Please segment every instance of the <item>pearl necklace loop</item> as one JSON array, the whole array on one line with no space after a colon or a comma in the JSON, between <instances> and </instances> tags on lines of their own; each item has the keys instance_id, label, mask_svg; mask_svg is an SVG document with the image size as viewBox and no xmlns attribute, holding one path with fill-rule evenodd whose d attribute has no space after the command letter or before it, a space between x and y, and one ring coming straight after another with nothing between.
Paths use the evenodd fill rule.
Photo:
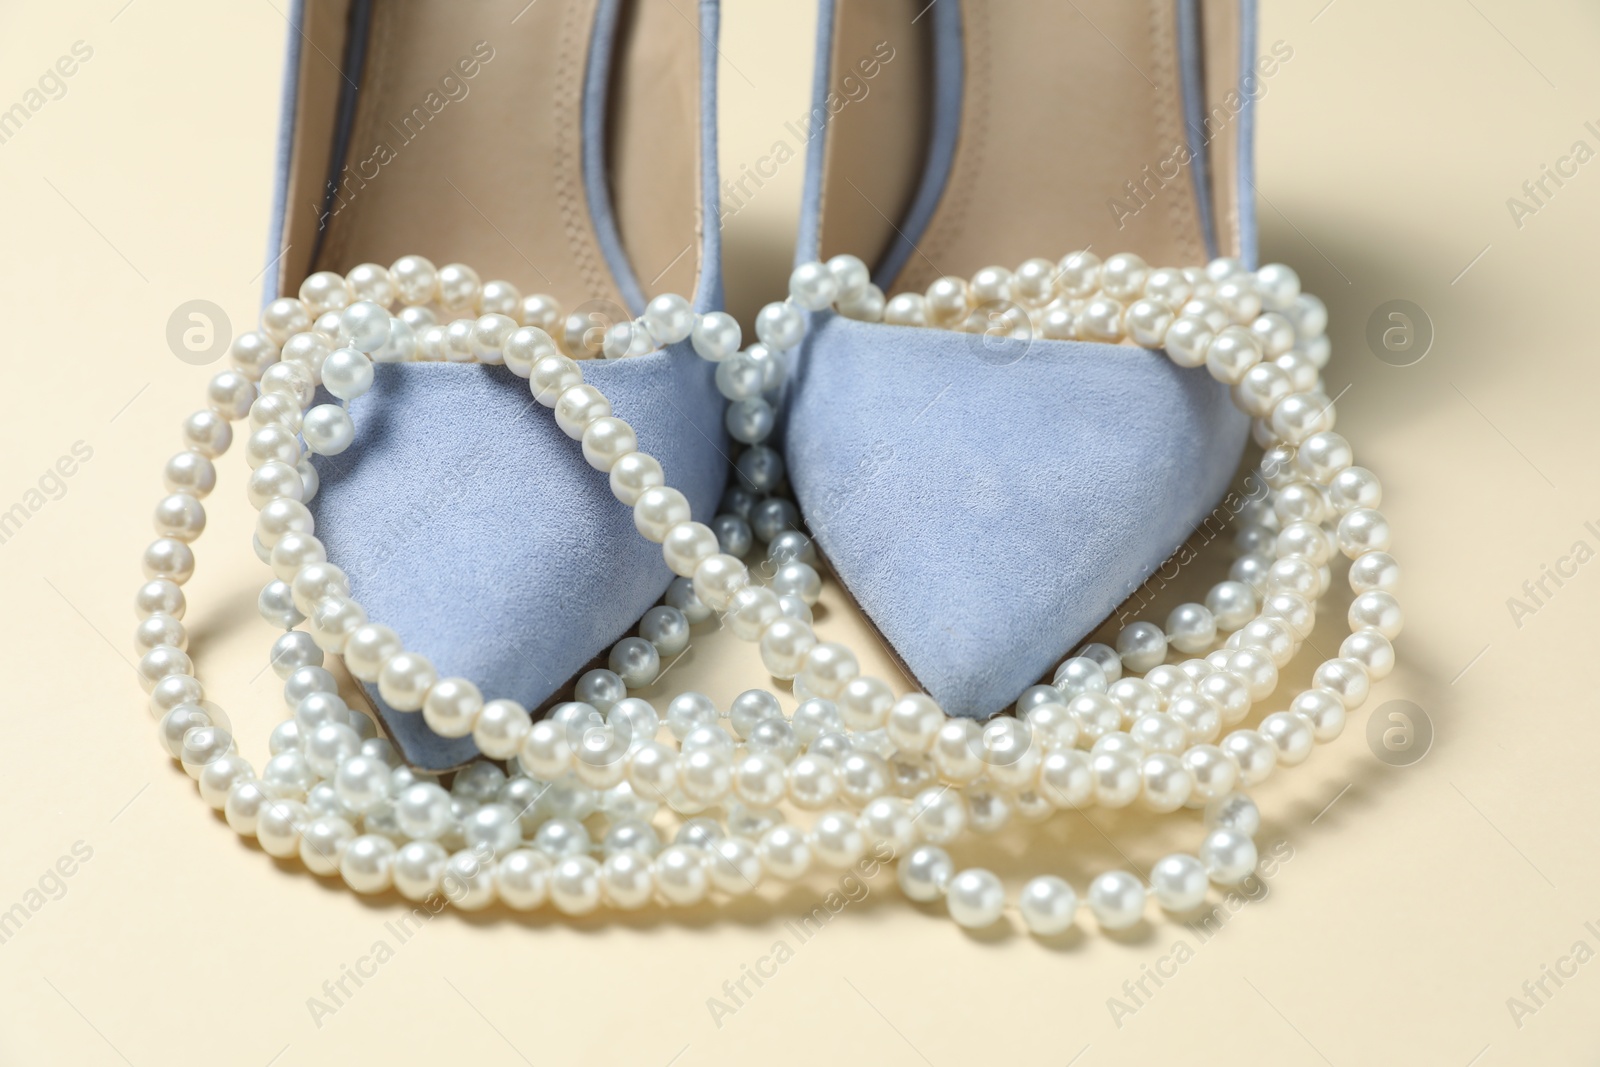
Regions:
<instances>
[{"instance_id":1,"label":"pearl necklace loop","mask_svg":"<svg viewBox=\"0 0 1600 1067\"><path fill-rule=\"evenodd\" d=\"M596 331L553 299L416 256L309 277L296 298L271 302L182 428L184 448L169 461L136 605L140 672L162 743L238 833L362 892L527 910L550 903L564 914L693 903L873 857L896 861L898 883L914 901L943 900L957 923L978 928L999 920L1008 905L998 876L979 868L958 871L945 846L1059 809L1139 805L1160 814L1201 807L1206 831L1197 852L1167 855L1142 879L1119 869L1093 879L1085 903L1104 929L1140 922L1149 897L1178 914L1255 870L1259 810L1244 792L1339 735L1348 715L1391 668L1402 619L1378 479L1354 462L1319 377L1328 355L1325 310L1288 267L1216 260L1204 268L1150 268L1136 256L1078 254L936 281L926 292L885 298L852 255L795 268L788 299L765 306L755 319L758 342L744 348L737 321L669 294L652 299L641 317ZM984 722L948 716L924 693L898 697L842 644L818 641L811 619L823 580L770 438L787 354L804 338L808 313L830 310L868 322L1161 347L1179 367L1206 367L1251 418L1267 494L1241 508L1230 577L1159 624L1133 621L1109 645L1087 644L1005 714ZM677 574L665 597L547 719L447 675L362 608L318 539L308 507L319 486L307 454L338 455L355 441L347 403L371 388L378 363L434 360L504 364L554 416ZM248 499L259 510L254 549L275 574L258 599L262 616L284 631L269 652L290 715L271 732L268 758L257 776L195 675L181 618L217 459L247 418ZM692 521L687 503L599 390L583 381L582 360L636 357L685 340L716 369L740 476L709 526ZM663 715L628 691L648 686L713 613L759 654L801 703L789 717L767 689L744 692L724 713L698 692L672 696ZM401 762L367 716L347 707L323 661L330 652L399 711L416 711L443 737L471 737L487 758L456 773L450 788ZM1237 728L1309 636L1337 554L1350 558L1350 637L1314 673L1313 686L1251 728ZM1079 901L1070 884L1048 873L1028 881L1015 905L1032 933L1054 935L1074 924ZM764 585L743 561L758 539L767 545ZM666 807L679 822L670 844L653 823ZM313 404L319 384L342 403ZM811 816L802 829L784 808Z\"/></svg>"}]
</instances>

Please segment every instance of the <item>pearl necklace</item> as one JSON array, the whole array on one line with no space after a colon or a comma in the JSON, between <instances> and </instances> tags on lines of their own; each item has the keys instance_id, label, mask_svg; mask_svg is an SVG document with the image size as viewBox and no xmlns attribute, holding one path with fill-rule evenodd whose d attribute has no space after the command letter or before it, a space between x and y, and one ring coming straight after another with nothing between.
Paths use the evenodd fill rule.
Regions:
<instances>
[{"instance_id":1,"label":"pearl necklace","mask_svg":"<svg viewBox=\"0 0 1600 1067\"><path fill-rule=\"evenodd\" d=\"M1142 804L1160 813L1204 805L1207 833L1197 853L1164 857L1144 882L1124 870L1101 874L1086 899L1101 926L1121 929L1141 919L1148 894L1174 913L1198 906L1211 883L1234 885L1254 870L1259 812L1242 791L1336 737L1373 680L1389 672L1401 619L1377 479L1353 463L1316 373L1326 358L1325 313L1285 266L1250 273L1230 259L1200 269L1151 270L1135 257L1080 254L936 282L927 293L884 299L854 256L797 267L786 299L758 314L758 342L741 351L739 325L724 313L695 314L680 296L655 297L641 318L596 334L573 315L556 344L557 302L416 257L308 278L298 298L275 301L208 387L207 407L184 420L184 450L170 460L137 606L140 670L163 743L237 832L367 894L394 888L412 900L442 893L460 908L554 906L568 914L749 892L763 877L798 878L815 862L847 867L868 853L898 859L898 883L915 900L943 899L959 924L987 926L1006 908L1000 879L981 868L957 872L944 845L1058 808ZM952 719L922 693L898 699L841 644L817 641L810 619L822 582L792 503L771 494L783 479L781 457L767 446L784 353L800 343L808 312L834 307L850 317L898 324L1161 344L1179 366L1206 366L1254 419L1268 497L1241 513L1244 556L1202 604L1181 605L1162 627L1133 622L1112 647L1090 644L1019 700L1016 718ZM500 362L524 379L618 496L679 578L602 669L580 677L574 700L539 722L512 700L485 700L468 679L446 678L350 598L348 582L317 541L307 504L318 482L300 447L332 456L352 444L355 429L343 405L311 405L317 383L345 402L370 388L376 363L409 359ZM270 757L258 778L194 676L181 619L216 459L232 442L231 420L247 418L256 552L276 573L259 600L262 615L285 630L270 652L291 716L271 732ZM716 369L742 476L710 528L690 520L687 503L571 357L627 358L685 340ZM789 720L772 693L753 689L733 701L725 729L709 698L688 692L671 699L664 718L677 746L656 739L662 723L651 704L629 696L687 643L689 626L718 611L739 638L759 642L764 665L802 700ZM368 718L344 705L323 653L446 736L472 736L487 757L513 761L520 775L480 761L457 773L450 792L400 762ZM1265 696L1311 629L1335 549L1352 558L1351 635L1288 709L1212 742ZM1031 879L1016 905L1030 931L1056 934L1074 922L1078 897L1059 877ZM758 586L741 558L756 536L767 542L772 579ZM650 820L664 803L686 818L665 848ZM598 809L610 820L598 861L583 819ZM1204 653L1222 629L1233 634L1209 655L1166 666L1168 649ZM781 803L818 814L808 832L782 821ZM469 314L441 325L428 305ZM724 805L725 820L697 816Z\"/></svg>"}]
</instances>

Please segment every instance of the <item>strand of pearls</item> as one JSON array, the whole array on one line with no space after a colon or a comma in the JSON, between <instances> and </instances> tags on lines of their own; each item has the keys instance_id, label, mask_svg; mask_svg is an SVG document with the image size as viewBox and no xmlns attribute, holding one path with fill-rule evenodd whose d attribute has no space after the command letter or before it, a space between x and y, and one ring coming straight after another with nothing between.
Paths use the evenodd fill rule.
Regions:
<instances>
[{"instance_id":1,"label":"strand of pearls","mask_svg":"<svg viewBox=\"0 0 1600 1067\"><path fill-rule=\"evenodd\" d=\"M1371 680L1388 672L1400 619L1376 480L1351 464L1348 446L1331 431L1331 403L1276 430L1279 402L1257 419L1271 431L1269 497L1246 517L1239 541L1259 561L1169 619L1167 630L1136 622L1110 647L1089 645L1019 701L1017 718L950 719L923 694L896 698L841 645L817 642L809 616L822 582L790 501L771 495L782 481L782 460L766 445L785 352L800 342L807 310L890 311L852 256L796 269L789 298L760 312L757 344L741 351L738 324L723 314L694 315L681 297L657 297L640 320L616 324L581 350L619 359L684 339L717 367L730 433L749 447L738 458L741 480L710 529L694 522L653 461L527 307L551 319L549 298L518 299L507 283L480 284L468 268L406 257L391 267L312 276L296 301L275 301L208 389L208 407L184 422L185 450L171 461L138 604L141 667L164 743L236 830L368 893L394 886L416 900L442 890L461 907L554 905L566 912L701 900L710 889L746 893L762 877L799 878L814 859L844 867L872 849L900 858L899 882L915 900L942 898L964 926L992 923L1006 905L998 878L982 870L956 872L944 845L1061 807L1142 805L1159 812L1204 805L1208 832L1196 855L1167 856L1143 880L1109 871L1089 886L1088 906L1107 928L1139 921L1148 892L1174 912L1198 905L1209 881L1231 885L1253 870L1259 813L1241 792L1336 736ZM318 383L345 402L370 388L374 361L466 356L519 373L615 491L679 576L666 600L611 652L611 669L585 674L572 701L538 724L514 701L484 700L467 679L441 678L389 628L368 621L314 535L305 505L317 487L301 449L336 455L354 439L343 405L311 405ZM261 594L262 614L287 631L271 651L292 716L272 732L270 758L257 778L194 677L180 620L215 459L232 441L228 421L248 417L257 551L278 576ZM724 728L710 699L688 692L669 702L665 722L677 746L659 740L656 710L627 692L648 683L714 611L743 639L759 641L764 664L803 700L789 720L773 694L754 689L735 700ZM511 777L489 762L459 771L448 794L433 778L399 766L393 748L339 698L323 652L341 654L352 673L452 737L471 733L487 757L513 761ZM1335 544L1352 558L1352 636L1288 710L1213 742L1275 688L1278 673L1310 630ZM1206 321L1195 304L1251 285L1263 302L1306 308L1286 267L1250 274L1222 260L1185 279L1178 323ZM1051 934L1073 921L1078 899L1066 882L1046 874L1028 883L1017 906L1032 931ZM742 560L755 535L768 543L769 584L756 585ZM650 821L663 805L687 818L665 848ZM1167 647L1197 654L1215 643L1218 628L1235 632L1208 656L1166 666ZM1321 337L1315 315L1299 315L1290 352ZM1219 326L1206 346L1264 356ZM778 804L818 813L809 832L786 824ZM1144 293L1172 293L1171 272L1146 271ZM598 810L610 824L598 847L581 821ZM439 325L430 306L483 313ZM1231 314L1268 313L1230 294Z\"/></svg>"}]
</instances>

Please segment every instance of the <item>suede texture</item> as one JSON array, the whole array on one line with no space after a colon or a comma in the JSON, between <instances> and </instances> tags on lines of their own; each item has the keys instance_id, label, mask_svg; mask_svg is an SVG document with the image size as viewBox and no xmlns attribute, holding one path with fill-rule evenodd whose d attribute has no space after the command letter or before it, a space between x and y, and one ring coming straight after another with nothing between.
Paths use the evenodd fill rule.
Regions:
<instances>
[{"instance_id":1,"label":"suede texture","mask_svg":"<svg viewBox=\"0 0 1600 1067\"><path fill-rule=\"evenodd\" d=\"M956 332L862 323L831 314L817 314L794 383L786 443L790 478L809 526L837 575L926 691L950 713L981 718L1003 708L1043 675L1178 548L1226 490L1248 432L1248 421L1204 369L1180 370L1158 351L1091 343L986 339Z\"/></svg>"},{"instance_id":2,"label":"suede texture","mask_svg":"<svg viewBox=\"0 0 1600 1067\"><path fill-rule=\"evenodd\" d=\"M311 507L330 558L348 572L353 593L374 620L394 627L410 647L426 654L441 674L471 678L489 698L506 697L536 708L622 635L659 599L672 578L658 547L637 534L629 510L610 492L608 476L586 464L580 446L557 427L552 412L532 399L527 383L500 366L411 363L379 366L373 390L352 404L358 443L342 456L315 458L322 486ZM585 379L611 398L614 413L635 427L642 449L660 459L668 483L684 492L698 521L710 521L722 491L725 471L722 403L711 382L713 368L681 344L669 352L624 360L585 362ZM371 684L366 689L406 760L427 770L455 767L478 754L471 739L440 739L417 713L401 713L385 705Z\"/></svg>"},{"instance_id":3,"label":"suede texture","mask_svg":"<svg viewBox=\"0 0 1600 1067\"><path fill-rule=\"evenodd\" d=\"M501 366L414 363L379 366L373 389L351 405L358 441L344 456L314 458L322 485L310 506L330 558L349 573L353 592L375 620L393 627L444 675L470 678L490 698L506 697L536 709L634 626L673 580L658 546L638 536L630 511L610 493L608 476L591 468L527 385ZM729 470L728 445L712 368L684 344L645 357L583 363L585 381L598 387L639 436L640 448L661 461L667 483L685 493L696 521L712 518ZM716 119L718 0L700 0L696 14L701 36L699 157L702 219L716 219L718 199ZM365 690L404 759L422 770L448 770L480 755L471 738L445 739L431 732L419 712L397 712L368 684ZM643 299L618 233L598 151L585 151L585 186L600 248L633 313L641 311ZM620 0L601 0L585 79L582 129L590 145L602 142ZM295 0L291 19L270 259L279 255L292 150L304 0ZM696 310L708 311L722 304L720 233L716 225L701 225ZM271 278L263 302L278 295Z\"/></svg>"},{"instance_id":4,"label":"suede texture","mask_svg":"<svg viewBox=\"0 0 1600 1067\"><path fill-rule=\"evenodd\" d=\"M807 523L836 574L920 685L950 713L981 718L1002 710L1049 671L1173 553L1222 497L1242 452L1250 423L1203 368L1182 370L1157 351L1079 342L1002 340L946 331L863 323L817 312L811 324L785 398L782 427L789 477ZM923 190L942 190L951 158L938 145L953 144L961 121L962 33L959 5L938 5L932 32L936 56L932 144ZM1237 153L1240 257L1256 264L1253 174L1254 97L1244 98ZM826 138L816 138L808 154L796 263L818 257ZM1186 117L1196 114L1201 42L1189 0L1179 6L1179 47L1187 94ZM834 0L820 0L813 107L824 106L831 82ZM928 220L920 213L902 223L896 248L873 273L886 287ZM1240 78L1254 71L1255 0L1241 0ZM1196 174L1197 189L1209 189L1210 175ZM1207 244L1216 245L1207 204Z\"/></svg>"}]
</instances>

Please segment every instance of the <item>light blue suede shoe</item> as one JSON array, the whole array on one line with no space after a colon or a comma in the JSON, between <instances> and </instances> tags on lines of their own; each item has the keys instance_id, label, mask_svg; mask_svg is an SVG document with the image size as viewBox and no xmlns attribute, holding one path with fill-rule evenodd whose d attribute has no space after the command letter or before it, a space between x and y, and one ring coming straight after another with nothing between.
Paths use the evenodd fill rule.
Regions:
<instances>
[{"instance_id":1,"label":"light blue suede shoe","mask_svg":"<svg viewBox=\"0 0 1600 1067\"><path fill-rule=\"evenodd\" d=\"M697 26L664 6L574 2L377 5L301 3L293 11L270 296L294 292L308 273L421 254L437 263L462 262L531 293L552 294L571 315L563 322L570 345L595 344L606 323L638 314L648 297L667 290L692 295L697 311L720 306L715 121L717 3L702 0ZM500 366L442 363L380 365L373 389L353 404L357 444L342 456L317 458L316 531L373 620L393 627L444 674L469 678L486 694L537 708L633 626L673 579L657 547L637 535L630 514L519 378ZM649 356L585 363L584 377L602 390L704 522L713 515L727 471L722 408L709 365L682 345ZM404 758L421 769L446 770L478 755L471 738L439 738L416 712L396 712L365 687Z\"/></svg>"},{"instance_id":2,"label":"light blue suede shoe","mask_svg":"<svg viewBox=\"0 0 1600 1067\"><path fill-rule=\"evenodd\" d=\"M1240 458L1249 423L1205 369L1181 370L1162 354L1128 345L1009 338L867 323L818 312L797 363L788 398L786 443L789 477L807 522L838 577L920 685L950 713L981 717L1000 710L1043 676L1181 545L1222 496ZM1268 73L1255 56L1253 3L1134 5L1106 0L1073 4L898 3L822 0L814 107L827 132L812 138L798 262L851 252L876 265L873 280L887 293L923 291L935 278L1079 250L1138 253L1153 266L1198 266L1221 254L1255 265L1255 232L1250 174L1253 103ZM850 78L869 89L835 106Z\"/></svg>"}]
</instances>

